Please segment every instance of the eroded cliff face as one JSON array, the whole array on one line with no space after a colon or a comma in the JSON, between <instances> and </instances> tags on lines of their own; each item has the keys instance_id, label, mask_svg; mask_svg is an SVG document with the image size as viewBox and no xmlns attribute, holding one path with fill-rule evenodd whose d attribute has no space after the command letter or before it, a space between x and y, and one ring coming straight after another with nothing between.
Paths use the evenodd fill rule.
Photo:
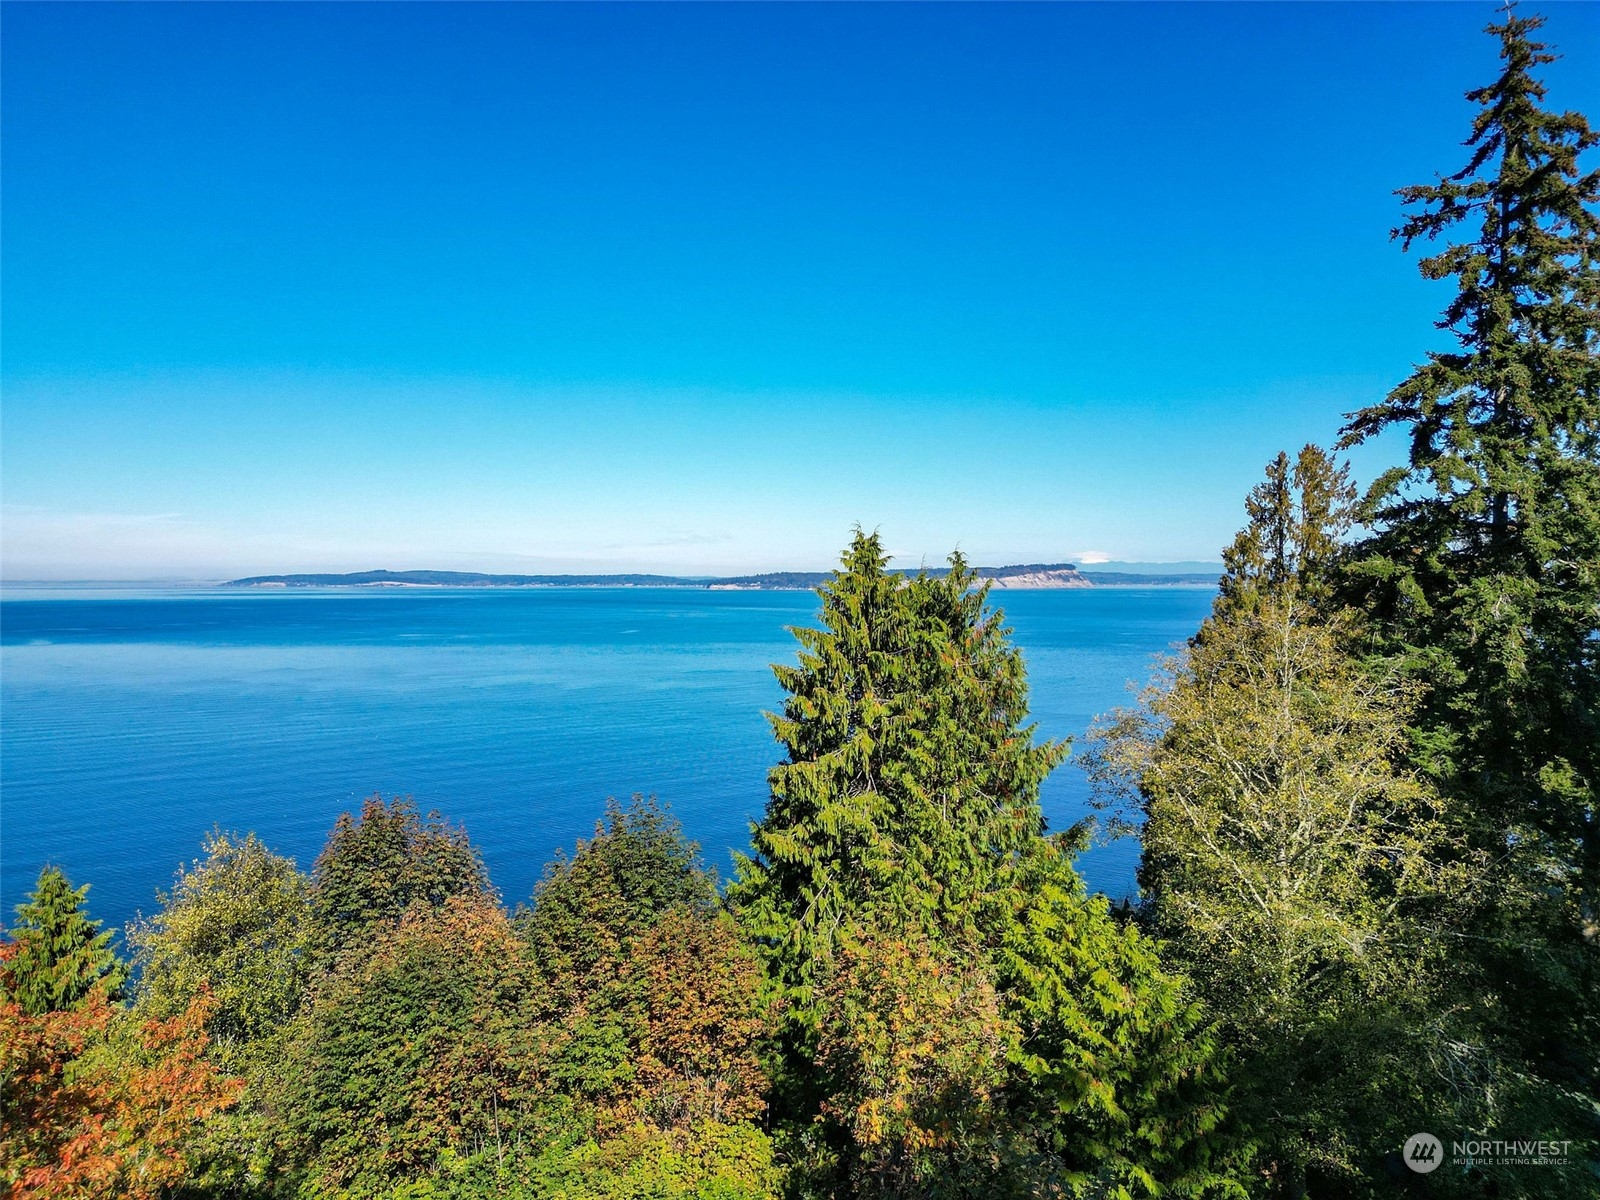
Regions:
<instances>
[{"instance_id":1,"label":"eroded cliff face","mask_svg":"<svg viewBox=\"0 0 1600 1200\"><path fill-rule=\"evenodd\" d=\"M1015 574L980 574L980 580L990 581L996 589L1040 589L1085 588L1094 586L1090 579L1075 569L1068 567L1026 571Z\"/></svg>"}]
</instances>

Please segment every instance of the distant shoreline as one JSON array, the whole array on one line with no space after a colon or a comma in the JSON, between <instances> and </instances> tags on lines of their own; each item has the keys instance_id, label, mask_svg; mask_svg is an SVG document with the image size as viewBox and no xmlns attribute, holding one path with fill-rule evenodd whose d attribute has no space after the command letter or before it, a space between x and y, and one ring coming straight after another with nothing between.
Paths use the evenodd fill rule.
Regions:
<instances>
[{"instance_id":1,"label":"distant shoreline","mask_svg":"<svg viewBox=\"0 0 1600 1200\"><path fill-rule=\"evenodd\" d=\"M245 577L224 582L218 587L260 589L363 588L384 589L675 588L718 591L813 591L831 578L832 572L782 572L730 577L671 576L643 574L530 576L437 571L376 571L337 574L312 573ZM1057 563L974 568L975 577L999 590L1049 590L1121 587L1216 587L1219 574L1140 574L1080 571L1075 565ZM896 574L915 575L915 570L899 569Z\"/></svg>"}]
</instances>

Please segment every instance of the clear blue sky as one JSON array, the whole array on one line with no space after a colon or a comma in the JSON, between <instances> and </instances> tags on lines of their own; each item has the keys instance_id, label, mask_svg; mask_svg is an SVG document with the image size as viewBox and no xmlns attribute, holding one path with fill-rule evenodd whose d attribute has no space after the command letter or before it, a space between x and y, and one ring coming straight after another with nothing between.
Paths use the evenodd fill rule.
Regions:
<instances>
[{"instance_id":1,"label":"clear blue sky","mask_svg":"<svg viewBox=\"0 0 1600 1200\"><path fill-rule=\"evenodd\" d=\"M1386 236L1398 213L1392 189L1459 166L1470 110L1461 93L1496 74L1490 5L999 5L11 5L3 12L3 565L9 579L203 577L295 569L738 570L826 566L856 523L878 527L903 561L938 560L955 544L980 561L1212 559L1239 522L1241 497L1275 451L1335 436L1341 414L1385 392L1439 337L1430 324L1446 298ZM1547 72L1552 102L1600 117L1600 4L1551 4L1547 34L1568 57ZM1364 477L1399 447L1359 456Z\"/></svg>"}]
</instances>

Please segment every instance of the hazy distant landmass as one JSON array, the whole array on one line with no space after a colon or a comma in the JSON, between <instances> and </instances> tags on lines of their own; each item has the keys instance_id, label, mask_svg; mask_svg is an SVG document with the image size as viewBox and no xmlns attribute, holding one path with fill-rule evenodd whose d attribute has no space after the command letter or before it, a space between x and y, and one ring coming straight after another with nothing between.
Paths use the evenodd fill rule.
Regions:
<instances>
[{"instance_id":1,"label":"hazy distant landmass","mask_svg":"<svg viewBox=\"0 0 1600 1200\"><path fill-rule=\"evenodd\" d=\"M1204 572L1161 572L1139 573L1095 570L1084 575L1090 586L1102 587L1153 586L1198 586L1213 587L1217 585L1221 575L1220 568Z\"/></svg>"},{"instance_id":2,"label":"hazy distant landmass","mask_svg":"<svg viewBox=\"0 0 1600 1200\"><path fill-rule=\"evenodd\" d=\"M440 587L465 588L528 587L674 587L731 590L811 590L825 582L832 573L789 571L725 577L663 575L631 573L526 575L424 570L400 571L376 570L338 574L308 573L246 577L229 581L220 586L270 588L360 587ZM975 567L976 574L999 588L1032 589L1166 585L1215 585L1217 571L1176 573L1104 571L1097 565L1088 572L1071 563ZM913 569L901 569L902 574L915 574Z\"/></svg>"},{"instance_id":3,"label":"hazy distant landmass","mask_svg":"<svg viewBox=\"0 0 1600 1200\"><path fill-rule=\"evenodd\" d=\"M1195 560L1191 561L1159 562L1109 560L1097 562L1081 562L1075 565L1085 574L1099 575L1108 574L1146 576L1192 576L1214 581L1221 573L1221 563Z\"/></svg>"}]
</instances>

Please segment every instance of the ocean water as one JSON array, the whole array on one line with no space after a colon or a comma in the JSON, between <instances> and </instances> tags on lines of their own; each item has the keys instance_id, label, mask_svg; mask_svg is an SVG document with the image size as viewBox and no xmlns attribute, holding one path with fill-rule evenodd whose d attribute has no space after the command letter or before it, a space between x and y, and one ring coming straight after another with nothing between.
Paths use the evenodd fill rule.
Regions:
<instances>
[{"instance_id":1,"label":"ocean water","mask_svg":"<svg viewBox=\"0 0 1600 1200\"><path fill-rule=\"evenodd\" d=\"M194 859L208 829L251 830L308 869L336 817L372 794L405 795L467 827L508 904L527 898L551 855L591 832L606 797L651 792L670 804L710 863L725 874L765 801L765 773L780 756L762 712L782 704L769 664L795 659L790 626L814 623L818 603L813 593L622 589L9 592L0 603L0 924L6 924L46 861L60 865L75 883L91 883L90 911L114 925L151 910L180 863ZM1128 685L1147 679L1154 658L1197 629L1212 600L1209 589L1131 588L995 593L1027 661L1040 737L1080 737L1094 715L1129 701ZM1090 850L1079 863L1091 886L1119 896L1131 891L1138 847L1128 840ZM1042 801L1053 829L1084 814L1088 787L1071 764L1047 780Z\"/></svg>"}]
</instances>

